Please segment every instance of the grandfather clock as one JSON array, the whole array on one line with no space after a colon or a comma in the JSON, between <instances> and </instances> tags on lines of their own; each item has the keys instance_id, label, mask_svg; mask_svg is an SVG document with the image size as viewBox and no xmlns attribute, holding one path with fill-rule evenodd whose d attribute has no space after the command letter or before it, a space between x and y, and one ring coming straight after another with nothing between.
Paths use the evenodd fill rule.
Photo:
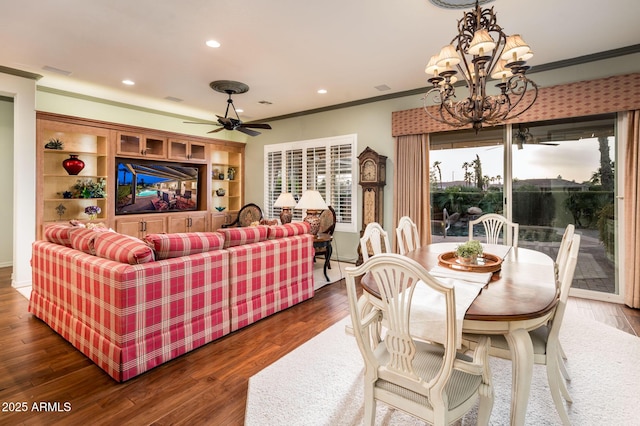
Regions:
<instances>
[{"instance_id":1,"label":"grandfather clock","mask_svg":"<svg viewBox=\"0 0 640 426\"><path fill-rule=\"evenodd\" d=\"M379 222L382 226L383 218L383 189L386 184L386 163L387 157L380 154L368 147L359 154L359 184L362 188L363 192L362 203L362 228L359 235L362 236L367 225L372 222ZM356 265L360 265L363 261L360 247L358 244L358 259Z\"/></svg>"}]
</instances>

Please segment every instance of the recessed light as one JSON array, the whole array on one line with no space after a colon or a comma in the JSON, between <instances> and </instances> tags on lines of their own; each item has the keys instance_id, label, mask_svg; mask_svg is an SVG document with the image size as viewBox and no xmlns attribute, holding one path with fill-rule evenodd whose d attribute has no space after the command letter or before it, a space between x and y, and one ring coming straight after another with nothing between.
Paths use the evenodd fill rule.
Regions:
<instances>
[{"instance_id":1,"label":"recessed light","mask_svg":"<svg viewBox=\"0 0 640 426\"><path fill-rule=\"evenodd\" d=\"M241 113L245 112L244 111L242 108L238 108L237 107L236 112Z\"/></svg>"},{"instance_id":2,"label":"recessed light","mask_svg":"<svg viewBox=\"0 0 640 426\"><path fill-rule=\"evenodd\" d=\"M126 79L122 81L123 84L133 86L131 85L135 85L135 82L131 80L127 79Z\"/></svg>"},{"instance_id":3,"label":"recessed light","mask_svg":"<svg viewBox=\"0 0 640 426\"><path fill-rule=\"evenodd\" d=\"M327 90L325 89L320 89L316 92L319 94L326 94L327 92Z\"/></svg>"},{"instance_id":4,"label":"recessed light","mask_svg":"<svg viewBox=\"0 0 640 426\"><path fill-rule=\"evenodd\" d=\"M218 41L214 40L208 40L207 42L206 40L206 45L213 48L217 48L221 46L221 45Z\"/></svg>"}]
</instances>

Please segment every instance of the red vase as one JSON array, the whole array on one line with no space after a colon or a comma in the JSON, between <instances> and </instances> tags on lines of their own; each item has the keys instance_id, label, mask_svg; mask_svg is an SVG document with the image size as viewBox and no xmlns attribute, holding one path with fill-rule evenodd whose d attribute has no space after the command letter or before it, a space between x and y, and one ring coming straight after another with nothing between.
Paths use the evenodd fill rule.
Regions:
<instances>
[{"instance_id":1,"label":"red vase","mask_svg":"<svg viewBox=\"0 0 640 426\"><path fill-rule=\"evenodd\" d=\"M69 175L78 175L80 171L82 171L85 165L83 161L78 158L78 155L74 154L70 154L70 158L66 159L62 162L62 165Z\"/></svg>"}]
</instances>

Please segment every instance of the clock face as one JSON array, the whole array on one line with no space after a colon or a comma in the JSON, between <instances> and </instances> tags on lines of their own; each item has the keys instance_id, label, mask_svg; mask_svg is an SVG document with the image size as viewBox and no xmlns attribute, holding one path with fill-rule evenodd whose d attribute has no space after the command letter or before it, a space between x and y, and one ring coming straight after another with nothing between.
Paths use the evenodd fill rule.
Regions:
<instances>
[{"instance_id":1,"label":"clock face","mask_svg":"<svg viewBox=\"0 0 640 426\"><path fill-rule=\"evenodd\" d=\"M377 178L377 168L375 163L371 160L366 160L363 165L362 172L361 181L371 182L375 182Z\"/></svg>"}]
</instances>

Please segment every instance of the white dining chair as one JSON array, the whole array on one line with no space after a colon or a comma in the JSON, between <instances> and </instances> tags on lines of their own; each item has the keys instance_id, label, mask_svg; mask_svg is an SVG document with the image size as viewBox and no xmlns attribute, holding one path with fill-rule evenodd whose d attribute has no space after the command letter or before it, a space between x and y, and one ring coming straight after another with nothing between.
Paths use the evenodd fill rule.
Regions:
<instances>
[{"instance_id":1,"label":"white dining chair","mask_svg":"<svg viewBox=\"0 0 640 426\"><path fill-rule=\"evenodd\" d=\"M431 424L448 425L458 420L479 403L477 424L487 426L493 405L493 393L487 353L491 339L486 337L481 340L471 356L457 354L456 346L455 288L439 281L429 274L424 267L414 260L398 254L384 253L371 257L360 266L346 268L346 282L351 320L356 340L364 362L364 425L374 425L377 400L387 404ZM416 286L427 286L441 296L442 306L438 307L443 314L433 319L433 327L443 331L441 340L431 343L414 339L410 331L411 303ZM375 282L381 294L380 305L362 312L358 303L356 278L368 273ZM384 317L387 330L381 341L373 337Z\"/></svg>"},{"instance_id":2,"label":"white dining chair","mask_svg":"<svg viewBox=\"0 0 640 426\"><path fill-rule=\"evenodd\" d=\"M483 224L485 233L487 244L500 244L517 247L518 245L519 224L508 220L503 216L495 213L489 213L469 222L469 240L474 239L474 226L478 224Z\"/></svg>"},{"instance_id":3,"label":"white dining chair","mask_svg":"<svg viewBox=\"0 0 640 426\"><path fill-rule=\"evenodd\" d=\"M566 266L566 260L569 254L568 247L572 240L575 232L575 226L569 223L565 229L555 261L558 280L558 283L564 271L564 267Z\"/></svg>"},{"instance_id":4,"label":"white dining chair","mask_svg":"<svg viewBox=\"0 0 640 426\"><path fill-rule=\"evenodd\" d=\"M362 237L360 240L360 245L363 261L367 261L369 258L369 254L373 255L390 252L391 248L389 241L388 234L378 222L370 222L366 227Z\"/></svg>"},{"instance_id":5,"label":"white dining chair","mask_svg":"<svg viewBox=\"0 0 640 426\"><path fill-rule=\"evenodd\" d=\"M560 294L551 319L548 324L535 329L529 332L534 351L534 363L546 365L548 385L557 411L563 424L570 425L570 421L562 399L572 403L562 372L563 362L559 338L559 334L567 303L569 292L574 276L580 244L580 235L574 235L569 245L569 251L561 280ZM501 335L491 335L491 347L489 351L489 355L505 359L511 359L511 353L506 338ZM472 348L486 336L483 335L463 333L463 345L467 347Z\"/></svg>"},{"instance_id":6,"label":"white dining chair","mask_svg":"<svg viewBox=\"0 0 640 426\"><path fill-rule=\"evenodd\" d=\"M575 231L575 227L573 224L569 224L565 229L557 255L555 260L556 280L558 294L560 294L561 279L564 272L569 255L573 238ZM562 375L565 379L570 380L570 376L565 364L564 361L559 364ZM567 360L567 356L561 344L559 344L559 350L563 360Z\"/></svg>"},{"instance_id":7,"label":"white dining chair","mask_svg":"<svg viewBox=\"0 0 640 426\"><path fill-rule=\"evenodd\" d=\"M410 251L414 250L421 247L419 234L416 225L409 216L404 216L400 218L396 231L397 242L400 254L403 255Z\"/></svg>"}]
</instances>

